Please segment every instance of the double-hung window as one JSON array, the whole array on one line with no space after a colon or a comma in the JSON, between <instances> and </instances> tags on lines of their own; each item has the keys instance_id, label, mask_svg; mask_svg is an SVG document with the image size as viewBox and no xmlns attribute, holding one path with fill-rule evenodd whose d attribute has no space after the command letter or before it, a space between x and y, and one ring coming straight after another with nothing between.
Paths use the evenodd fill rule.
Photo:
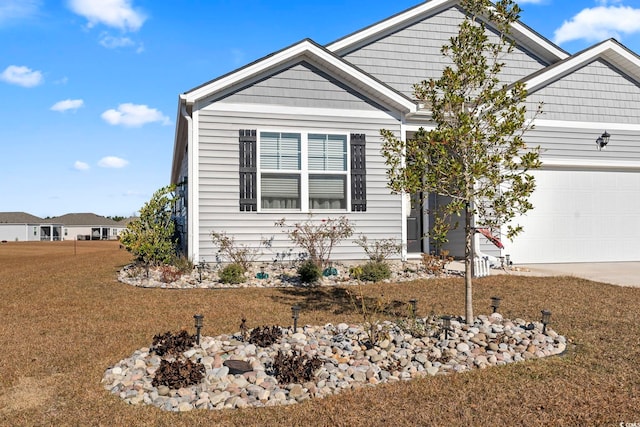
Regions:
<instances>
[{"instance_id":1,"label":"double-hung window","mask_svg":"<svg viewBox=\"0 0 640 427\"><path fill-rule=\"evenodd\" d=\"M366 136L361 133L342 134L342 133L260 131L248 129L239 130L239 209L244 212L289 210L305 212L317 210L332 210L358 212L367 211L366 188Z\"/></svg>"},{"instance_id":2,"label":"double-hung window","mask_svg":"<svg viewBox=\"0 0 640 427\"><path fill-rule=\"evenodd\" d=\"M329 209L334 210L347 210L347 194L348 174L347 151L348 138L345 134L268 132L259 132L260 182L260 205L262 210L297 210L301 211Z\"/></svg>"}]
</instances>

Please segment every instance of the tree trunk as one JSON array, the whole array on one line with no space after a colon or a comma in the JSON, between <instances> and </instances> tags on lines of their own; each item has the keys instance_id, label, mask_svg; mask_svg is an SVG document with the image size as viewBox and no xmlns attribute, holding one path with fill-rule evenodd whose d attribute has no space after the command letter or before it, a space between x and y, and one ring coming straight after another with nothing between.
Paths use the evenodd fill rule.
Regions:
<instances>
[{"instance_id":1,"label":"tree trunk","mask_svg":"<svg viewBox=\"0 0 640 427\"><path fill-rule=\"evenodd\" d=\"M465 319L467 324L473 324L473 301L472 288L473 266L473 259L474 255L473 250L473 237L474 231L472 227L472 212L469 201L467 202L465 208Z\"/></svg>"}]
</instances>

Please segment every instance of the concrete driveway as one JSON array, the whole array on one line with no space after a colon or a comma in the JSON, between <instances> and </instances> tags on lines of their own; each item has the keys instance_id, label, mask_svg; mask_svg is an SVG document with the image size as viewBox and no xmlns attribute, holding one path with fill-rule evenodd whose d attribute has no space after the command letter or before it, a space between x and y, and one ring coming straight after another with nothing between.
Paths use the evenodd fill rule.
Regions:
<instances>
[{"instance_id":1,"label":"concrete driveway","mask_svg":"<svg viewBox=\"0 0 640 427\"><path fill-rule=\"evenodd\" d=\"M572 276L605 283L623 286L636 287L640 287L640 261L636 262L596 263L577 263L555 264L537 264L521 265L517 266L529 271L515 273L520 274L543 276Z\"/></svg>"}]
</instances>

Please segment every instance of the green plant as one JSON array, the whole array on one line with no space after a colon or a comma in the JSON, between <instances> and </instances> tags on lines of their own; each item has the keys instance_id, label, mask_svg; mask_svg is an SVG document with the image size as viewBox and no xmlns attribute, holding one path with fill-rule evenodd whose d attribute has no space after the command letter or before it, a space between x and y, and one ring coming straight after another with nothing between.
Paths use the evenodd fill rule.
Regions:
<instances>
[{"instance_id":1,"label":"green plant","mask_svg":"<svg viewBox=\"0 0 640 427\"><path fill-rule=\"evenodd\" d=\"M350 221L345 215L338 218L328 218L317 221L312 219L312 215L305 221L292 224L288 224L284 218L275 223L276 226L286 228L288 236L292 242L306 251L310 260L317 264L321 268L327 267L333 247L341 241L353 235L354 227Z\"/></svg>"},{"instance_id":2,"label":"green plant","mask_svg":"<svg viewBox=\"0 0 640 427\"><path fill-rule=\"evenodd\" d=\"M398 243L395 238L389 238L376 240L372 243L370 243L366 235L361 234L355 243L361 246L371 261L378 262L383 262L391 256L400 252L402 245Z\"/></svg>"},{"instance_id":3,"label":"green plant","mask_svg":"<svg viewBox=\"0 0 640 427\"><path fill-rule=\"evenodd\" d=\"M147 268L151 265L170 264L176 255L176 243L174 239L175 226L172 214L176 199L174 192L175 186L166 186L156 191L150 200L140 210L140 217L130 222L120 236L120 241L123 246L136 257L137 261L142 262Z\"/></svg>"},{"instance_id":4,"label":"green plant","mask_svg":"<svg viewBox=\"0 0 640 427\"><path fill-rule=\"evenodd\" d=\"M306 283L311 284L316 283L322 275L322 271L320 267L310 259L305 261L298 267L297 272L302 283Z\"/></svg>"},{"instance_id":5,"label":"green plant","mask_svg":"<svg viewBox=\"0 0 640 427\"><path fill-rule=\"evenodd\" d=\"M404 140L391 130L380 130L384 140L382 150L387 168L388 185L395 192L432 194L442 196L441 208L434 210L434 221L429 235L436 241L445 242L450 229L455 226L452 216L464 217L465 254L465 317L467 322L473 322L472 265L473 259L473 237L477 226L498 229L505 227L508 239L516 236L523 228L513 220L534 207L529 200L535 189L535 178L531 171L541 166L539 147L529 147L524 140L525 133L531 129L536 118L542 111L542 105L532 114L527 114L527 88L523 80L508 85L502 77L505 65L504 58L514 53L515 43L510 33L513 24L517 23L521 9L511 0L461 0L460 5L467 13L456 34L440 49L447 65L438 79L426 79L414 85L414 97L429 108L435 127L429 130L420 128L413 138ZM485 27L491 21L495 34Z\"/></svg>"},{"instance_id":6,"label":"green plant","mask_svg":"<svg viewBox=\"0 0 640 427\"><path fill-rule=\"evenodd\" d=\"M354 279L360 279L363 271L362 266L357 265L359 266L353 266L349 267L349 276Z\"/></svg>"},{"instance_id":7,"label":"green plant","mask_svg":"<svg viewBox=\"0 0 640 427\"><path fill-rule=\"evenodd\" d=\"M366 281L374 282L378 282L387 279L391 277L391 271L389 265L384 262L370 261L362 265L362 272L360 275L359 279Z\"/></svg>"},{"instance_id":8,"label":"green plant","mask_svg":"<svg viewBox=\"0 0 640 427\"><path fill-rule=\"evenodd\" d=\"M221 282L227 284L237 284L245 282L245 274L246 270L241 264L237 263L233 263L227 265L220 271L219 276Z\"/></svg>"}]
</instances>

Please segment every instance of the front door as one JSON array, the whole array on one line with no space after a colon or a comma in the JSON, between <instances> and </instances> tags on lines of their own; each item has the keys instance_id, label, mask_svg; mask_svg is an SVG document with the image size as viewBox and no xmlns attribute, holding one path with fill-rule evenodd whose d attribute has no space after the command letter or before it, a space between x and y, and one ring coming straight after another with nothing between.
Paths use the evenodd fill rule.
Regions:
<instances>
[{"instance_id":1,"label":"front door","mask_svg":"<svg viewBox=\"0 0 640 427\"><path fill-rule=\"evenodd\" d=\"M411 195L411 206L409 215L407 218L407 253L423 253L423 212L422 193Z\"/></svg>"}]
</instances>

